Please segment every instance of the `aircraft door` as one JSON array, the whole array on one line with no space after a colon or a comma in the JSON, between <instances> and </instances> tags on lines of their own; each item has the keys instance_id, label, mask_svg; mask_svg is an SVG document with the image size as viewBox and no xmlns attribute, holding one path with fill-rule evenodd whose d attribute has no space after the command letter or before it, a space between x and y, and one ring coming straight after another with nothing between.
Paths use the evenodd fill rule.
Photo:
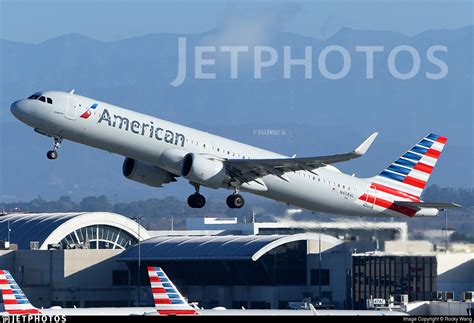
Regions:
<instances>
[{"instance_id":1,"label":"aircraft door","mask_svg":"<svg viewBox=\"0 0 474 323\"><path fill-rule=\"evenodd\" d=\"M67 119L74 120L76 119L78 108L78 102L77 98L71 97L73 96L68 96L67 99L67 106L65 116Z\"/></svg>"},{"instance_id":2,"label":"aircraft door","mask_svg":"<svg viewBox=\"0 0 474 323\"><path fill-rule=\"evenodd\" d=\"M376 194L377 194L375 185L372 184L367 190L366 197L365 201L363 205L368 208L373 209L376 201Z\"/></svg>"}]
</instances>

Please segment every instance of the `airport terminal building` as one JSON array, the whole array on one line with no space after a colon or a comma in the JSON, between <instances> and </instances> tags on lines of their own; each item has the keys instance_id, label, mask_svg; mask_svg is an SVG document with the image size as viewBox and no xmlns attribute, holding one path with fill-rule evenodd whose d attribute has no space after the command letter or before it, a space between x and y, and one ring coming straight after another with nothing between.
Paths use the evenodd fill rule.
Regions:
<instances>
[{"instance_id":1,"label":"airport terminal building","mask_svg":"<svg viewBox=\"0 0 474 323\"><path fill-rule=\"evenodd\" d=\"M227 308L288 308L292 303L307 301L338 309L365 309L369 297L387 299L394 295L404 294L412 301L429 301L437 291L453 291L457 300L463 291L473 290L474 253L439 253L429 243L408 241L406 223L387 223L377 226L367 222L355 223L340 222L326 223L313 227L296 223L240 223L235 219L197 218L188 220L186 231L148 231L130 219L117 214L101 212L86 213L42 214L11 214L0 217L0 237L3 247L0 251L0 267L10 270L34 305L46 307L54 305L65 307L118 306L149 306L153 303L146 270L147 265L161 266L190 302L196 302L204 308L223 306Z\"/></svg>"}]
</instances>

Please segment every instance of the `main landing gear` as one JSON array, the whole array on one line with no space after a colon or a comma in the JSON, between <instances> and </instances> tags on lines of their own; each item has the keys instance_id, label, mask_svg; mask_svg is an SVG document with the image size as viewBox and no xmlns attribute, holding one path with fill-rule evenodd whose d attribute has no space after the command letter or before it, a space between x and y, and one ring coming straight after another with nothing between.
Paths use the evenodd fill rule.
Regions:
<instances>
[{"instance_id":1,"label":"main landing gear","mask_svg":"<svg viewBox=\"0 0 474 323\"><path fill-rule=\"evenodd\" d=\"M229 195L226 200L226 203L229 208L234 208L238 209L244 206L245 202L244 198L239 194L236 191L236 193Z\"/></svg>"},{"instance_id":2,"label":"main landing gear","mask_svg":"<svg viewBox=\"0 0 474 323\"><path fill-rule=\"evenodd\" d=\"M201 208L205 205L206 201L205 197L199 193L197 192L189 196L187 201L189 206L192 208Z\"/></svg>"},{"instance_id":3,"label":"main landing gear","mask_svg":"<svg viewBox=\"0 0 474 323\"><path fill-rule=\"evenodd\" d=\"M62 142L62 138L56 137L54 137L54 144L53 149L47 152L47 158L51 160L55 160L58 156L58 150L60 147Z\"/></svg>"},{"instance_id":4,"label":"main landing gear","mask_svg":"<svg viewBox=\"0 0 474 323\"><path fill-rule=\"evenodd\" d=\"M202 208L206 204L206 200L204 196L199 193L200 186L194 183L190 183L195 187L195 193L190 195L187 200L188 204L191 208ZM226 200L226 203L229 208L238 209L242 208L244 206L245 202L244 198L238 193L238 189L233 194L229 195Z\"/></svg>"},{"instance_id":5,"label":"main landing gear","mask_svg":"<svg viewBox=\"0 0 474 323\"><path fill-rule=\"evenodd\" d=\"M196 192L193 194L189 196L187 201L189 206L192 208L201 208L205 206L206 200L204 196L198 192L200 187L198 184L192 183L191 183L195 188Z\"/></svg>"}]
</instances>

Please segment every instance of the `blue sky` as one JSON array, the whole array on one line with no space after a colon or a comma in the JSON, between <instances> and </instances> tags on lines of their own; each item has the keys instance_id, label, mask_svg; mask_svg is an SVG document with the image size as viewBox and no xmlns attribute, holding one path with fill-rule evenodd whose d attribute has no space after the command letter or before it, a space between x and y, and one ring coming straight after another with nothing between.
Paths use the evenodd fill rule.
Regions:
<instances>
[{"instance_id":1,"label":"blue sky","mask_svg":"<svg viewBox=\"0 0 474 323\"><path fill-rule=\"evenodd\" d=\"M326 39L342 27L373 30L389 30L411 35L430 29L453 29L473 24L474 1L470 0L364 0L360 1L342 0L298 1L219 1L107 0L92 1L88 0L0 0L0 38L22 42L38 43L68 33L77 33L104 41L110 41L158 32L163 33L195 33L204 32L229 21L236 17L240 18L244 17L250 23L271 23L275 29Z\"/></svg>"}]
</instances>

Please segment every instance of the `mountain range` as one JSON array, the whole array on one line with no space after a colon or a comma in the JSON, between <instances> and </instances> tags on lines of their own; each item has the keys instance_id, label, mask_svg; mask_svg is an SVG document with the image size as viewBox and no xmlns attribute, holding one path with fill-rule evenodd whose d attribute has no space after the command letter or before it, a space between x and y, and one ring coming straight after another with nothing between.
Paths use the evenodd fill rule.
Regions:
<instances>
[{"instance_id":1,"label":"mountain range","mask_svg":"<svg viewBox=\"0 0 474 323\"><path fill-rule=\"evenodd\" d=\"M40 195L44 198L55 198L61 195L69 195L77 200L85 196L105 194L115 199L126 200L173 195L185 197L193 191L183 180L158 190L125 180L121 173L122 157L65 141L57 161L46 160L46 153L52 146L51 140L39 135L12 117L8 108L12 102L40 90L75 90L78 94L90 97L289 155L309 156L350 151L375 130L380 132L378 139L364 158L337 165L343 171L361 176L372 176L379 172L428 133L433 132L450 138L429 183L453 187L472 187L474 182L473 161L473 92L473 26L452 30L431 30L411 37L395 32L342 29L331 37L324 40L289 33L275 32L257 44L244 38L233 39L219 29L200 34L156 34L110 42L103 42L76 34L68 34L36 44L29 44L0 40L0 137L1 145L0 166L0 201L7 202L30 199ZM325 78L318 67L319 53L330 45L342 46L350 54L351 66L347 76L337 80ZM397 79L390 72L388 65L390 51L400 45L410 46L419 52L421 65L416 76L408 80ZM312 79L306 79L303 66L292 66L291 78L284 79L284 46L290 46L292 58L303 58L305 45L312 48ZM279 58L274 66L262 69L262 78L254 79L253 51L255 45L270 46L276 50ZM197 46L216 46L216 53L206 52L204 57L215 59L215 66L204 66L203 71L216 73L216 79L194 79L194 50ZM440 80L427 79L425 72L438 73L438 67L427 60L427 49L435 45L446 46L447 51L435 54L449 67L448 75ZM178 71L178 37L187 37L187 77L183 84L177 87L170 85ZM250 51L239 58L238 79L230 78L230 55L219 50L224 45L247 45ZM384 46L384 51L374 55L374 79L366 79L366 56L356 50L356 46ZM412 59L402 52L396 62L397 69L405 74L412 68ZM327 68L335 73L343 68L338 52L327 57ZM224 196L224 192L205 190L208 195Z\"/></svg>"}]
</instances>

